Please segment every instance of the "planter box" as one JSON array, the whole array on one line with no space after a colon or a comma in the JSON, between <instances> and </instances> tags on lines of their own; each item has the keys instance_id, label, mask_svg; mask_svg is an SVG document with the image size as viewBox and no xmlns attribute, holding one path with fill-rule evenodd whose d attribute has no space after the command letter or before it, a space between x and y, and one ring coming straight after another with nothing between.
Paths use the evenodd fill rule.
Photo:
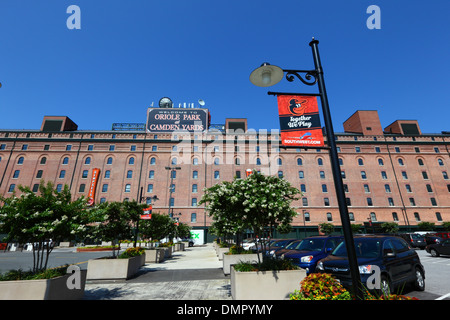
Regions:
<instances>
[{"instance_id":1,"label":"planter box","mask_svg":"<svg viewBox=\"0 0 450 320\"><path fill-rule=\"evenodd\" d=\"M68 274L60 277L50 279L34 280L2 281L0 281L0 300L78 300L83 298L84 294L86 279L86 270L80 270L81 280L81 289L69 289L67 286L67 280L72 274Z\"/></svg>"},{"instance_id":2,"label":"planter box","mask_svg":"<svg viewBox=\"0 0 450 320\"><path fill-rule=\"evenodd\" d=\"M170 247L157 247L160 249L164 250L164 258L167 259L172 257L173 248L172 246Z\"/></svg>"},{"instance_id":3,"label":"planter box","mask_svg":"<svg viewBox=\"0 0 450 320\"><path fill-rule=\"evenodd\" d=\"M145 262L152 263L160 263L160 262L164 261L165 255L165 250L159 249L149 249L145 250Z\"/></svg>"},{"instance_id":4,"label":"planter box","mask_svg":"<svg viewBox=\"0 0 450 320\"><path fill-rule=\"evenodd\" d=\"M145 255L141 255L135 257L124 259L92 259L88 261L87 276L87 280L112 279L127 279L133 276L145 263Z\"/></svg>"},{"instance_id":5,"label":"planter box","mask_svg":"<svg viewBox=\"0 0 450 320\"><path fill-rule=\"evenodd\" d=\"M258 261L258 256L255 252L254 254L223 254L223 271L226 275L230 274L231 270L231 266L239 263L240 262L246 262L257 263ZM262 255L260 252L260 258L262 262Z\"/></svg>"},{"instance_id":6,"label":"planter box","mask_svg":"<svg viewBox=\"0 0 450 320\"><path fill-rule=\"evenodd\" d=\"M289 294L300 289L300 281L306 276L306 272L304 269L294 270L270 271L238 272L232 266L231 271L231 292L233 300L289 300Z\"/></svg>"},{"instance_id":7,"label":"planter box","mask_svg":"<svg viewBox=\"0 0 450 320\"><path fill-rule=\"evenodd\" d=\"M185 249L185 244L181 242L177 243L176 243L174 247L175 249L175 251L184 251Z\"/></svg>"},{"instance_id":8,"label":"planter box","mask_svg":"<svg viewBox=\"0 0 450 320\"><path fill-rule=\"evenodd\" d=\"M224 260L223 259L223 255L225 252L229 252L229 249L231 249L227 247L225 248L218 248L217 251L217 255L220 261Z\"/></svg>"}]
</instances>

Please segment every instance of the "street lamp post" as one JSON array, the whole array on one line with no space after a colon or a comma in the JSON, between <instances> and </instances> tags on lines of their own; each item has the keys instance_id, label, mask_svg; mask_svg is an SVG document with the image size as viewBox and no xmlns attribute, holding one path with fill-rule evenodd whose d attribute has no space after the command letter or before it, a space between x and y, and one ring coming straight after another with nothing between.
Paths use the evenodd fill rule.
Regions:
<instances>
[{"instance_id":1,"label":"street lamp post","mask_svg":"<svg viewBox=\"0 0 450 320\"><path fill-rule=\"evenodd\" d=\"M363 294L354 244L351 227L340 168L332 123L330 113L327 95L323 76L323 72L318 49L318 45L319 41L314 39L310 43L313 55L315 70L292 70L284 69L265 63L251 73L250 80L255 86L266 87L271 86L282 80L284 73L286 73L286 78L290 83L297 78L303 83L310 86L318 84L319 94L303 94L306 95L315 95L320 97L321 101L329 151L332 170L344 236L344 239L347 251L354 295L359 299L363 299ZM303 79L301 73L305 75ZM269 94L275 94L270 91Z\"/></svg>"},{"instance_id":2,"label":"street lamp post","mask_svg":"<svg viewBox=\"0 0 450 320\"><path fill-rule=\"evenodd\" d=\"M168 214L170 217L171 207L171 202L173 190L172 184L173 186L173 173L177 171L175 170L179 170L182 168L180 167L171 167L167 166L164 168L170 172L170 178L169 195L169 201Z\"/></svg>"},{"instance_id":3,"label":"street lamp post","mask_svg":"<svg viewBox=\"0 0 450 320\"><path fill-rule=\"evenodd\" d=\"M150 198L152 202L160 199L155 195L151 197L144 197L143 194L143 187L140 188L139 204L141 204L144 199L149 200ZM135 233L134 244L134 248L136 248L137 244L137 240L139 233L139 225L140 219L138 218L137 220Z\"/></svg>"}]
</instances>

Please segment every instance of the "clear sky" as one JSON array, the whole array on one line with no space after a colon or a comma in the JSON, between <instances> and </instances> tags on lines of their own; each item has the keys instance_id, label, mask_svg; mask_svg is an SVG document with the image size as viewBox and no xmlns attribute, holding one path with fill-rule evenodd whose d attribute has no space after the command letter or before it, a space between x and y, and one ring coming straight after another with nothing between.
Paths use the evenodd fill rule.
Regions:
<instances>
[{"instance_id":1,"label":"clear sky","mask_svg":"<svg viewBox=\"0 0 450 320\"><path fill-rule=\"evenodd\" d=\"M248 118L248 127L254 129L279 129L276 97L267 95L267 91L311 93L316 90L297 81L290 83L285 80L270 88L256 87L249 82L249 74L264 61L288 69L314 69L310 44L312 36L319 40L319 47L335 132L343 132L342 123L357 110L378 110L383 129L396 120L418 120L422 133L438 133L450 130L450 0L175 0L0 0L0 129L39 129L44 115L66 115L77 123L80 130L110 130L113 122L146 122L146 109L153 103L157 106L159 99L166 96L171 98L176 106L180 103L198 103L199 98L204 100L212 115L212 123L224 123L226 118ZM368 29L366 22L372 15L366 12L370 4L380 7L381 29ZM80 29L68 29L66 22L72 15L66 12L69 5L77 5L81 11Z\"/></svg>"}]
</instances>

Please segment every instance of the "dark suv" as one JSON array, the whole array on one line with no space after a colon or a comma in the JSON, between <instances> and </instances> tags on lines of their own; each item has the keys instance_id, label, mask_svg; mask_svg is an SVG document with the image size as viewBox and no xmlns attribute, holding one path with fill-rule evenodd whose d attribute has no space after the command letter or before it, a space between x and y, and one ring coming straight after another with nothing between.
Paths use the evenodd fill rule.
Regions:
<instances>
[{"instance_id":1,"label":"dark suv","mask_svg":"<svg viewBox=\"0 0 450 320\"><path fill-rule=\"evenodd\" d=\"M285 251L280 257L282 258L291 260L293 263L307 271L307 274L315 272L316 265L319 260L325 257L332 251L336 248L339 243L342 242L343 238L342 236L314 236L303 239L294 249L289 251Z\"/></svg>"},{"instance_id":2,"label":"dark suv","mask_svg":"<svg viewBox=\"0 0 450 320\"><path fill-rule=\"evenodd\" d=\"M380 270L379 287L374 287L378 293L385 294L396 292L401 289L404 284L414 283L416 290L421 291L425 290L425 272L417 252L409 246L404 239L394 236L368 235L363 235L359 236L354 236L354 241L361 280L364 286L370 289L368 280L375 278L372 275L377 266ZM345 242L342 242L331 254L317 263L316 271L334 275L347 288L351 287L351 277ZM397 287L397 291L392 291Z\"/></svg>"},{"instance_id":3,"label":"dark suv","mask_svg":"<svg viewBox=\"0 0 450 320\"><path fill-rule=\"evenodd\" d=\"M403 233L397 235L399 236L405 240L406 240L406 242L410 244L410 246L414 248L425 249L425 248L427 244L425 239L424 236L421 235L416 233Z\"/></svg>"}]
</instances>

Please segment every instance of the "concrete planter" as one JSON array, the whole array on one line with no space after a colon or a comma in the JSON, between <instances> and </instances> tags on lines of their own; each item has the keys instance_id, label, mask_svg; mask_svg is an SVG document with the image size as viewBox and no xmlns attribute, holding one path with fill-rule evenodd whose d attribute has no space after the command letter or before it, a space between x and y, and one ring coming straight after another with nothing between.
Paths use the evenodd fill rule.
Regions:
<instances>
[{"instance_id":1,"label":"concrete planter","mask_svg":"<svg viewBox=\"0 0 450 320\"><path fill-rule=\"evenodd\" d=\"M238 272L232 266L231 271L231 292L233 300L289 300L289 294L300 289L300 282L306 276L306 272L304 269L294 270L270 271Z\"/></svg>"},{"instance_id":2,"label":"concrete planter","mask_svg":"<svg viewBox=\"0 0 450 320\"><path fill-rule=\"evenodd\" d=\"M223 254L223 271L225 275L226 275L230 274L231 270L231 266L239 263L240 262L244 262L257 263L258 261L258 256L255 252L254 254ZM262 262L262 255L260 252L260 258Z\"/></svg>"},{"instance_id":3,"label":"concrete planter","mask_svg":"<svg viewBox=\"0 0 450 320\"><path fill-rule=\"evenodd\" d=\"M184 251L185 249L185 244L181 242L177 243L176 242L174 248L175 250L176 251Z\"/></svg>"},{"instance_id":4,"label":"concrete planter","mask_svg":"<svg viewBox=\"0 0 450 320\"><path fill-rule=\"evenodd\" d=\"M163 261L164 261L165 254L165 250L160 249L156 248L157 249L149 249L145 250L145 262L148 263L159 263Z\"/></svg>"},{"instance_id":5,"label":"concrete planter","mask_svg":"<svg viewBox=\"0 0 450 320\"><path fill-rule=\"evenodd\" d=\"M81 281L81 285L80 289L69 289L67 285L67 281L71 274L69 274L59 277L50 279L32 280L4 281L0 281L0 300L79 300L83 298L84 294L86 279L86 270L80 270Z\"/></svg>"},{"instance_id":6,"label":"concrete planter","mask_svg":"<svg viewBox=\"0 0 450 320\"><path fill-rule=\"evenodd\" d=\"M228 250L231 248L227 247L225 248L218 248L217 251L217 255L220 261L224 260L223 259L223 254L230 251Z\"/></svg>"},{"instance_id":7,"label":"concrete planter","mask_svg":"<svg viewBox=\"0 0 450 320\"><path fill-rule=\"evenodd\" d=\"M171 246L169 247L157 247L160 249L164 250L165 255L164 258L167 259L172 257L173 249L173 247Z\"/></svg>"},{"instance_id":8,"label":"concrete planter","mask_svg":"<svg viewBox=\"0 0 450 320\"><path fill-rule=\"evenodd\" d=\"M135 257L123 259L92 259L88 261L87 276L87 280L112 279L127 279L133 276L145 263L145 255L141 255Z\"/></svg>"}]
</instances>

